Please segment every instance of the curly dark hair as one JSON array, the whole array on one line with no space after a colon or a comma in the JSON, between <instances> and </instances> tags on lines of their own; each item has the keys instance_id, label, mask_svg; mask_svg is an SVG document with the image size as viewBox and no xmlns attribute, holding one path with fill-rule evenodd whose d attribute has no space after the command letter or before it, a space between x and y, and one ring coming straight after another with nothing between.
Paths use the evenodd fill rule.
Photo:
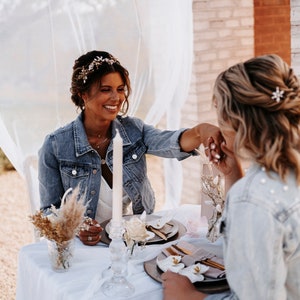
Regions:
<instances>
[{"instance_id":1,"label":"curly dark hair","mask_svg":"<svg viewBox=\"0 0 300 300\"><path fill-rule=\"evenodd\" d=\"M82 110L84 110L84 102L81 96L84 93L90 91L92 85L96 82L100 82L102 77L110 73L117 72L119 73L124 83L125 87L125 99L121 110L123 114L127 113L129 106L129 96L131 92L131 86L129 77L129 73L120 63L114 56L107 52L103 51L98 51L94 50L86 53L78 58L74 63L73 70L71 86L70 90L71 94L71 98L74 104ZM101 64L98 65L90 70L89 71L89 67L97 58L101 58ZM88 74L84 77L82 74L83 70L88 70Z\"/></svg>"}]
</instances>

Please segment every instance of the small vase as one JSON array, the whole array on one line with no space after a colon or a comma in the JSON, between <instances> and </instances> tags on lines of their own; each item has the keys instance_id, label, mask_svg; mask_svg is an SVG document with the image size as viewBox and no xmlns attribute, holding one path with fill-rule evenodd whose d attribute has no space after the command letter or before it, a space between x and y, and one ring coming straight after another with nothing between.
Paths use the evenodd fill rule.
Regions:
<instances>
[{"instance_id":1,"label":"small vase","mask_svg":"<svg viewBox=\"0 0 300 300\"><path fill-rule=\"evenodd\" d=\"M49 257L52 269L57 272L65 272L71 267L73 259L74 251L74 239L70 240L59 243L55 241L51 240L47 240Z\"/></svg>"},{"instance_id":2,"label":"small vase","mask_svg":"<svg viewBox=\"0 0 300 300\"><path fill-rule=\"evenodd\" d=\"M130 259L132 259L137 257L140 250L138 242L134 241L132 241L131 245L128 247L127 248L128 255Z\"/></svg>"},{"instance_id":3,"label":"small vase","mask_svg":"<svg viewBox=\"0 0 300 300\"><path fill-rule=\"evenodd\" d=\"M144 242L138 243L140 242L134 241L133 244L130 245L130 247L127 247L128 258L132 260L137 260L141 259L143 255L143 251L146 243Z\"/></svg>"}]
</instances>

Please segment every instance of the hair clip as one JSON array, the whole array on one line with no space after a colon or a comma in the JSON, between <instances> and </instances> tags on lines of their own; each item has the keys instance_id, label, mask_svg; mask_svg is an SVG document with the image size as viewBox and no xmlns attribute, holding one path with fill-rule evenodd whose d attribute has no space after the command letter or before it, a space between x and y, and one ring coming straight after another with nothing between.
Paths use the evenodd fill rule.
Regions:
<instances>
[{"instance_id":1,"label":"hair clip","mask_svg":"<svg viewBox=\"0 0 300 300\"><path fill-rule=\"evenodd\" d=\"M279 89L279 87L276 87L276 91L271 93L273 94L272 95L271 99L275 100L276 102L280 102L281 98L283 98L284 92L284 91Z\"/></svg>"}]
</instances>

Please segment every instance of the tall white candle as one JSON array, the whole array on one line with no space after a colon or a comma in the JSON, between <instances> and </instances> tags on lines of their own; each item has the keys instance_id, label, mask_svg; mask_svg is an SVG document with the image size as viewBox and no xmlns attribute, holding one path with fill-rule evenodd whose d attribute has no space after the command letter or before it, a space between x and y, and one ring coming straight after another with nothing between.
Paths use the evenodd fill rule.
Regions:
<instances>
[{"instance_id":1,"label":"tall white candle","mask_svg":"<svg viewBox=\"0 0 300 300\"><path fill-rule=\"evenodd\" d=\"M112 221L118 223L116 222L121 222L122 218L122 200L123 180L122 176L123 172L123 141L120 135L118 130L117 130L115 138L113 140L113 194L112 217Z\"/></svg>"}]
</instances>

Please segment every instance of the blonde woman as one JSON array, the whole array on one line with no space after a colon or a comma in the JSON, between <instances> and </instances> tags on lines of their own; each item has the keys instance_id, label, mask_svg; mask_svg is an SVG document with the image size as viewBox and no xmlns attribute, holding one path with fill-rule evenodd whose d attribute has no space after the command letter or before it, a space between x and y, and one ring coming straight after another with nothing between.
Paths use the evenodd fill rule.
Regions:
<instances>
[{"instance_id":1,"label":"blonde woman","mask_svg":"<svg viewBox=\"0 0 300 300\"><path fill-rule=\"evenodd\" d=\"M300 91L299 82L292 69L277 55L264 55L235 65L220 74L216 81L214 91L214 100L218 116L219 125L226 142L221 148L227 157L215 165L227 176L228 187L232 185L227 193L226 206L220 227L224 237L224 257L228 282L231 290L225 294L205 295L195 290L194 286L184 277L168 272L163 275L165 300L173 299L271 299L300 299L300 150ZM242 174L239 162L240 158L247 159L252 163L244 177L239 179Z\"/></svg>"}]
</instances>

